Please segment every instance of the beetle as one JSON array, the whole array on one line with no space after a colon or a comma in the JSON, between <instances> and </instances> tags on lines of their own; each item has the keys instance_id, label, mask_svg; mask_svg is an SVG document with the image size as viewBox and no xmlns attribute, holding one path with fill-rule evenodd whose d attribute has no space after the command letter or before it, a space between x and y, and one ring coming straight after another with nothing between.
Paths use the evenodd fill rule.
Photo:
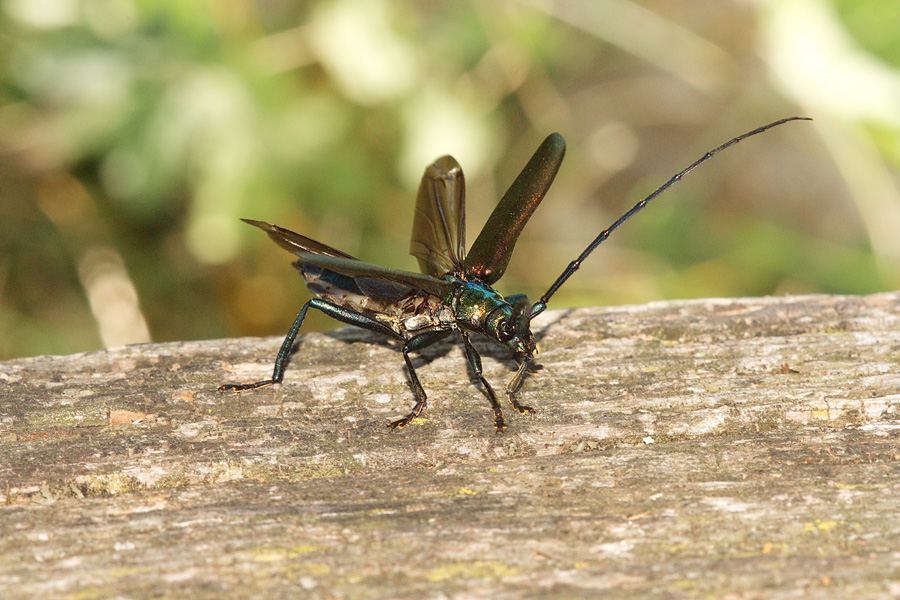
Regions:
<instances>
[{"instance_id":1,"label":"beetle","mask_svg":"<svg viewBox=\"0 0 900 600\"><path fill-rule=\"evenodd\" d=\"M534 305L523 293L504 297L491 287L503 276L518 236L550 187L565 155L565 142L558 133L549 134L504 195L467 253L465 242L465 183L462 168L451 156L442 156L426 169L417 194L410 253L418 260L421 273L401 271L363 262L343 252L274 224L248 219L241 220L266 232L275 243L299 257L295 264L314 297L303 305L279 349L271 379L243 384L223 384L218 390L243 391L282 382L291 350L309 308L314 308L341 322L384 334L404 343L401 349L415 398L413 409L404 417L390 422L389 428L403 428L425 410L427 398L409 355L456 333L461 337L467 360L490 401L497 431L506 427L497 394L483 375L481 360L469 337L473 333L482 334L511 350L518 367L506 386L506 398L519 413L534 413L534 409L518 402L516 394L537 351L529 323L545 310L551 297L579 268L583 261L619 226L688 173L718 153L744 139L790 121L811 119L790 116L737 136L703 155L630 209L594 239L576 259L570 263Z\"/></svg>"}]
</instances>

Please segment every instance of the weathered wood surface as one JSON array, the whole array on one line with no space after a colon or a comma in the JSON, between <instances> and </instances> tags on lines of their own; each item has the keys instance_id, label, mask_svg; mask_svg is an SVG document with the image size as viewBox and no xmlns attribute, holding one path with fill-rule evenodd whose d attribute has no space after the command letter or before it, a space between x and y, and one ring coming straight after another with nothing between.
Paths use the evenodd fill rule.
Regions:
<instances>
[{"instance_id":1,"label":"weathered wood surface","mask_svg":"<svg viewBox=\"0 0 900 600\"><path fill-rule=\"evenodd\" d=\"M679 302L550 312L536 321L543 369L527 378L520 397L539 411L525 417L506 410L508 430L495 434L487 401L470 380L459 344L447 343L425 351L419 372L430 398L427 419L392 434L384 425L410 408L411 394L397 348L375 336L353 328L302 337L284 385L241 394L218 394L217 384L266 377L280 338L142 345L67 357L41 357L0 363L0 592L3 598L693 598L875 598L900 595L900 294L863 297L820 296ZM501 389L511 364L501 349L483 343L486 376Z\"/></svg>"}]
</instances>

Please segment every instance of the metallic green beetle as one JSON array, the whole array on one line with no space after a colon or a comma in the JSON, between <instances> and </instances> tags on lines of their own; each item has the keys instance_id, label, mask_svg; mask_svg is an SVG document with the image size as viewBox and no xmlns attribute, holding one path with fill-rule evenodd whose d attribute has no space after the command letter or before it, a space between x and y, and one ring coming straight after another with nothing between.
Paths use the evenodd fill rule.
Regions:
<instances>
[{"instance_id":1,"label":"metallic green beetle","mask_svg":"<svg viewBox=\"0 0 900 600\"><path fill-rule=\"evenodd\" d=\"M347 324L386 334L403 342L402 350L416 401L409 415L389 423L391 428L403 427L423 412L427 400L409 355L456 332L462 337L467 359L486 392L493 410L496 429L506 428L497 394L482 374L481 358L470 341L470 333L482 334L508 347L519 366L505 388L508 400L521 414L535 411L517 401L516 393L537 350L529 322L546 309L548 300L579 267L589 254L625 221L686 174L717 153L743 139L792 120L809 120L799 116L782 119L741 135L708 152L635 205L601 234L563 272L533 306L523 294L503 297L491 287L504 273L519 235L548 190L563 160L566 142L555 132L546 138L498 204L467 254L465 248L465 184L462 169L452 156L441 157L426 170L418 192L410 252L418 259L422 274L395 270L363 262L338 250L274 224L244 219L248 223L262 229L279 245L300 258L294 263L314 297L301 308L277 355L272 378L248 384L223 384L218 390L247 390L281 382L296 337L310 306Z\"/></svg>"}]
</instances>

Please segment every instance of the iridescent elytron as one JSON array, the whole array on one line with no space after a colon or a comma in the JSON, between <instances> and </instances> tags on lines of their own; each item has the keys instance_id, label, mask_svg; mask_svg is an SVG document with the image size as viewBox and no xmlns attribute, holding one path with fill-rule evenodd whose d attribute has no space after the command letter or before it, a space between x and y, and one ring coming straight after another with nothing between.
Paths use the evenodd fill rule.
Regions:
<instances>
[{"instance_id":1,"label":"iridescent elytron","mask_svg":"<svg viewBox=\"0 0 900 600\"><path fill-rule=\"evenodd\" d=\"M247 390L281 382L292 346L310 306L340 321L385 334L403 342L402 350L416 401L410 414L389 424L392 428L403 427L423 412L427 400L409 355L456 332L461 336L468 361L485 390L493 410L496 429L506 427L496 393L482 374L481 359L470 340L470 333L482 334L508 347L519 366L505 388L509 402L521 413L535 412L517 401L516 395L536 351L530 321L544 311L551 296L579 268L583 260L621 224L690 171L724 149L744 139L791 120L809 120L791 116L738 136L704 155L638 203L604 231L562 273L533 306L524 295L502 296L491 287L504 274L518 236L549 188L559 168L565 152L565 142L558 133L547 137L500 201L467 254L465 248L465 185L462 169L452 156L441 157L425 171L418 193L410 252L418 259L422 274L400 271L362 262L340 251L276 225L252 220L244 221L265 231L277 244L299 257L295 264L315 297L302 306L276 357L273 378L252 383L221 385L220 390Z\"/></svg>"}]
</instances>

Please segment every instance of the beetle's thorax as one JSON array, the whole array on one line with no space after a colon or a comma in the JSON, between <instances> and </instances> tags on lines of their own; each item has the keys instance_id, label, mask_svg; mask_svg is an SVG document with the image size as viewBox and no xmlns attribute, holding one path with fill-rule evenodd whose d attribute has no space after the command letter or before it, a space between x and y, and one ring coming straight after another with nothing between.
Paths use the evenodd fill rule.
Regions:
<instances>
[{"instance_id":1,"label":"beetle's thorax","mask_svg":"<svg viewBox=\"0 0 900 600\"><path fill-rule=\"evenodd\" d=\"M457 285L450 301L451 307L458 325L464 329L490 335L488 331L488 321L494 321L501 315L495 315L496 311L503 311L503 307L510 307L502 296L489 286L480 282L463 280L454 278L453 280Z\"/></svg>"},{"instance_id":2,"label":"beetle's thorax","mask_svg":"<svg viewBox=\"0 0 900 600\"><path fill-rule=\"evenodd\" d=\"M517 334L515 330L516 312L513 306L502 296L488 285L477 281L467 281L454 278L458 285L451 300L451 307L458 326L462 329L482 334L505 345L518 354L524 354L531 358L535 350L535 344L530 329Z\"/></svg>"}]
</instances>

